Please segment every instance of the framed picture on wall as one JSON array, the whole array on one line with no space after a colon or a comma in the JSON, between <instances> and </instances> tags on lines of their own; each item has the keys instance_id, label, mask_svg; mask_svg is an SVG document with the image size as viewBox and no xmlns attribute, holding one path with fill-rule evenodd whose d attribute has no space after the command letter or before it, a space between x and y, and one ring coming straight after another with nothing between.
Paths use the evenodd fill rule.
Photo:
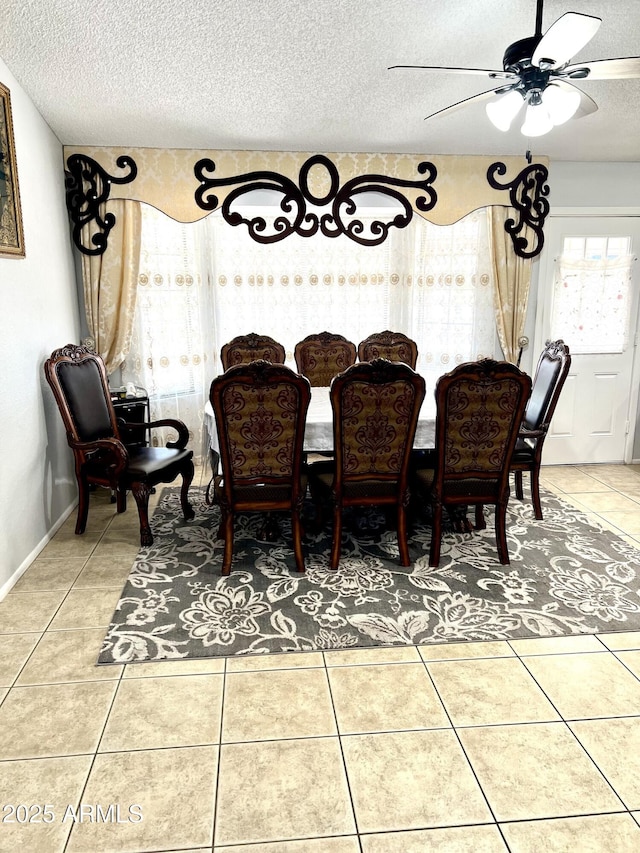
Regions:
<instances>
[{"instance_id":1,"label":"framed picture on wall","mask_svg":"<svg viewBox=\"0 0 640 853\"><path fill-rule=\"evenodd\" d=\"M9 90L0 83L0 257L24 257L25 253L17 171Z\"/></svg>"}]
</instances>

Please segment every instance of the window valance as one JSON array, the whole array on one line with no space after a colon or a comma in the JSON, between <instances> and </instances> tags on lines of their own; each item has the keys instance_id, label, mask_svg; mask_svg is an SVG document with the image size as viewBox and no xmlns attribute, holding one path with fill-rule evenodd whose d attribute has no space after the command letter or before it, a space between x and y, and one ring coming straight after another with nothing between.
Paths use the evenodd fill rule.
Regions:
<instances>
[{"instance_id":1,"label":"window valance","mask_svg":"<svg viewBox=\"0 0 640 853\"><path fill-rule=\"evenodd\" d=\"M246 227L257 242L276 242L293 233L308 237L319 231L330 238L342 234L364 245L382 243L390 227L406 228L415 212L439 226L454 223L477 208L499 206L513 209L504 226L517 255L529 259L542 251L544 221L549 210L547 158L502 157L398 154L335 153L323 154L298 152L82 147L64 147L67 176L67 201L74 228L74 242L85 255L102 255L108 243L108 235L115 222L114 214L105 212L105 202L116 199L135 200L152 205L179 222L194 222L220 207L225 220L231 225ZM270 233L259 213L242 206L255 190L268 190L279 198L279 214ZM358 217L358 203L370 192L390 204L366 229Z\"/></svg>"}]
</instances>

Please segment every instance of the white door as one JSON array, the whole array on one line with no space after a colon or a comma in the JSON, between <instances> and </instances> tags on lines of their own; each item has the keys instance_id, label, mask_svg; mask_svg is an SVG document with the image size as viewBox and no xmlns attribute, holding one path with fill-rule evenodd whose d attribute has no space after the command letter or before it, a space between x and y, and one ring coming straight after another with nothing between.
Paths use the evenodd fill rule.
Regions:
<instances>
[{"instance_id":1,"label":"white door","mask_svg":"<svg viewBox=\"0 0 640 853\"><path fill-rule=\"evenodd\" d=\"M546 340L561 338L568 344L572 355L572 365L554 415L543 453L543 464L630 462L638 396L638 368L636 354L638 339L638 297L640 286L637 255L640 250L640 219L636 217L549 217L545 231L545 249L540 263L539 308L536 329L535 352L540 352Z\"/></svg>"}]
</instances>

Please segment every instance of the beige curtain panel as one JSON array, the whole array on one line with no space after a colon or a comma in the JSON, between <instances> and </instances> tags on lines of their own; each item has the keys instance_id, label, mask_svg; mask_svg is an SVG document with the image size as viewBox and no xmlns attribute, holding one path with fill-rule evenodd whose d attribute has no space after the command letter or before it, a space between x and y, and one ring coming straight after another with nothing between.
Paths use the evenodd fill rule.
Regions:
<instances>
[{"instance_id":1,"label":"beige curtain panel","mask_svg":"<svg viewBox=\"0 0 640 853\"><path fill-rule=\"evenodd\" d=\"M141 223L140 205L134 201L111 200L101 207L101 218L110 212L116 217L116 223L109 235L108 249L102 255L92 256L82 255L83 287L87 324L95 343L95 349L103 358L108 374L112 373L121 365L129 351L133 326L140 251ZM90 244L92 234L97 230L94 221L83 227L89 231L84 236L86 246Z\"/></svg>"},{"instance_id":2,"label":"beige curtain panel","mask_svg":"<svg viewBox=\"0 0 640 853\"><path fill-rule=\"evenodd\" d=\"M505 219L516 218L516 212L510 208L492 206L489 210L489 237L493 267L496 325L500 343L505 359L516 364L519 347L518 342L524 331L531 277L531 258L521 258L515 254L511 238L504 228ZM531 241L534 237L526 225L521 235Z\"/></svg>"}]
</instances>

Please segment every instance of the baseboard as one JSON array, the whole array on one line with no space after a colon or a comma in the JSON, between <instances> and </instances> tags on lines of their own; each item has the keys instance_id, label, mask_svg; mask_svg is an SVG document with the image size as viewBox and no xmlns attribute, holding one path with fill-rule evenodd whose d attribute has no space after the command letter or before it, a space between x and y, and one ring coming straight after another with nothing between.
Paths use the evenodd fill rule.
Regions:
<instances>
[{"instance_id":1,"label":"baseboard","mask_svg":"<svg viewBox=\"0 0 640 853\"><path fill-rule=\"evenodd\" d=\"M0 600L1 602L37 557L51 540L62 525L77 507L77 497L61 515L52 527L30 553L7 581L0 588Z\"/></svg>"}]
</instances>

